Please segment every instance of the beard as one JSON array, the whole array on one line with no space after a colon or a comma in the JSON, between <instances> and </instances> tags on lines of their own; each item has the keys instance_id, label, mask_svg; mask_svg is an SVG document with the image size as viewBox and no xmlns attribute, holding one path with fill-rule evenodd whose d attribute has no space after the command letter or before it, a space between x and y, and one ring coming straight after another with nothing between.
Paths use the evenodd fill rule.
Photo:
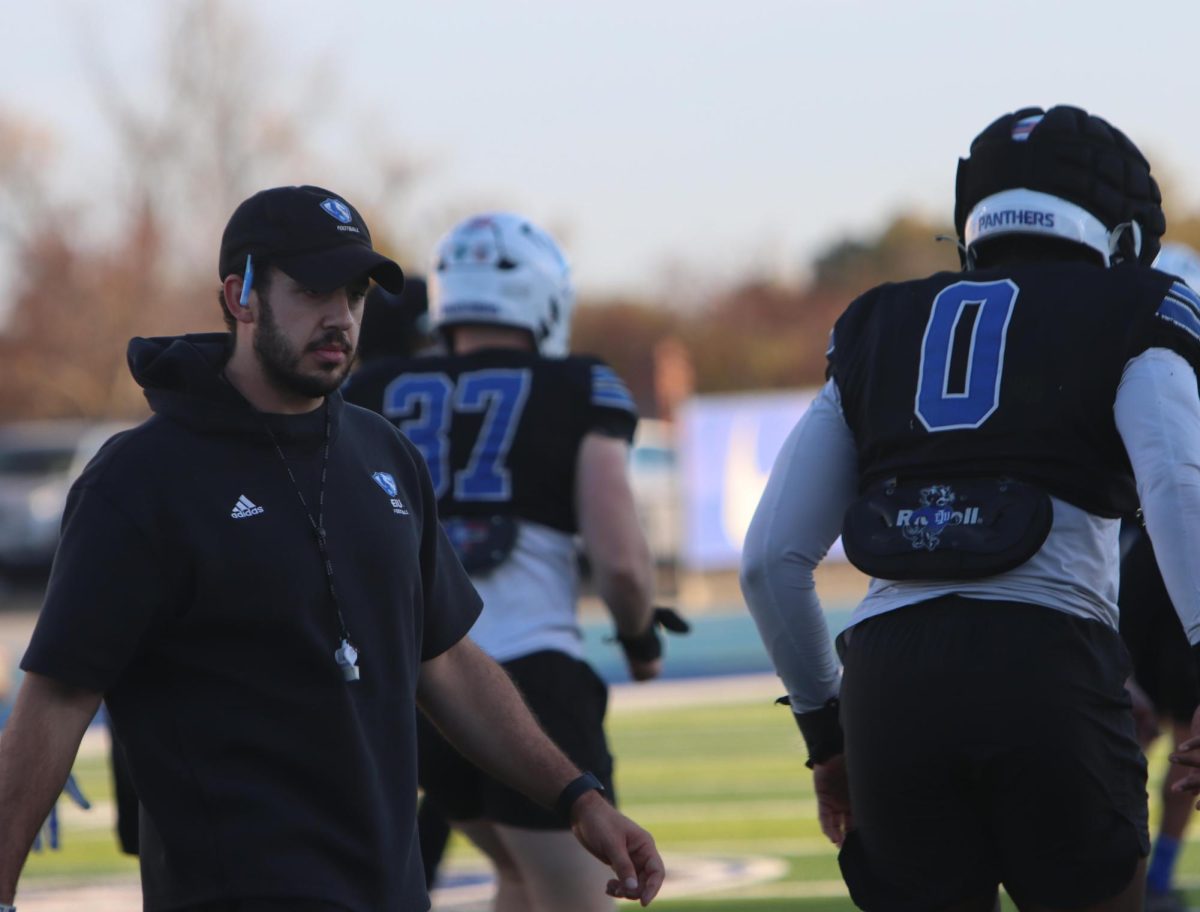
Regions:
<instances>
[{"instance_id":1,"label":"beard","mask_svg":"<svg viewBox=\"0 0 1200 912\"><path fill-rule=\"evenodd\" d=\"M330 330L302 351L296 350L278 327L267 297L260 296L259 315L253 339L253 347L268 378L278 389L310 398L324 397L338 388L346 378L354 361L354 351L348 337L337 329ZM331 343L343 345L349 355L343 364L321 364L314 373L301 372L300 361L306 352L322 347Z\"/></svg>"}]
</instances>

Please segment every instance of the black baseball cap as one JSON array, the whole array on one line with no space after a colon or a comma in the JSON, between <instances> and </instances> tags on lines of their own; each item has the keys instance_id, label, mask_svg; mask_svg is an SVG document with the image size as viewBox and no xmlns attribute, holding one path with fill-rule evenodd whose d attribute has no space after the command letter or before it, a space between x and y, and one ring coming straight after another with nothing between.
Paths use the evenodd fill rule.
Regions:
<instances>
[{"instance_id":1,"label":"black baseball cap","mask_svg":"<svg viewBox=\"0 0 1200 912\"><path fill-rule=\"evenodd\" d=\"M373 250L369 231L359 212L340 196L323 188L308 185L280 187L260 191L239 205L227 224L222 237L219 264L220 279L243 272L247 255L262 257L305 286L319 292L332 291L367 275L389 291L399 294L404 284L403 274L397 263Z\"/></svg>"}]
</instances>

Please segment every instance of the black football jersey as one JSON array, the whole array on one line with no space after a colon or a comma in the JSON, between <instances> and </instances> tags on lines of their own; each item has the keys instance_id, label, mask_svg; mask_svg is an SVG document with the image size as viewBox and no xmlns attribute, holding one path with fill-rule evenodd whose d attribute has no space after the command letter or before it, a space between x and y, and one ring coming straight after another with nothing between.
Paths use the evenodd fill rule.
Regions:
<instances>
[{"instance_id":1,"label":"black football jersey","mask_svg":"<svg viewBox=\"0 0 1200 912\"><path fill-rule=\"evenodd\" d=\"M1108 269L1080 262L1027 263L961 273L941 273L922 280L879 286L853 302L836 323L829 352L829 375L837 382L845 418L856 440L861 488L890 477L922 479L931 476L1008 476L1038 484L1055 496L1095 514L1112 517L1133 511L1137 504L1132 472L1112 414L1117 388L1127 361L1154 346L1179 352L1200 374L1200 297L1179 280L1151 269L1129 265Z\"/></svg>"},{"instance_id":2,"label":"black football jersey","mask_svg":"<svg viewBox=\"0 0 1200 912\"><path fill-rule=\"evenodd\" d=\"M442 517L514 516L570 533L576 532L575 481L578 450L585 435L594 432L632 441L637 419L636 407L624 382L600 359L584 356L549 358L518 350L492 349L464 355L392 359L368 366L353 375L342 392L347 401L379 412L394 422L419 449L428 464Z\"/></svg>"}]
</instances>

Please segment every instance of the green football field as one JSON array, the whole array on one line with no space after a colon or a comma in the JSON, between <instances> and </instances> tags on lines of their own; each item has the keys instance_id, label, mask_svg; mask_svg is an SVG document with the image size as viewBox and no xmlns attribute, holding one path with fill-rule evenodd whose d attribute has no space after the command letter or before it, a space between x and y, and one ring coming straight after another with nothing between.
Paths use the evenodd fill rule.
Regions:
<instances>
[{"instance_id":1,"label":"green football field","mask_svg":"<svg viewBox=\"0 0 1200 912\"><path fill-rule=\"evenodd\" d=\"M674 877L655 906L671 912L777 912L830 912L853 909L840 879L834 850L818 831L809 774L803 766L799 736L783 708L771 706L770 698L758 693L742 699L725 694L719 701L663 706L650 701L628 704L616 699L609 727L618 761L618 788L624 809L654 833ZM68 811L63 824L63 850L31 856L22 884L41 893L49 886L131 880L137 863L118 854L114 846L107 765L101 745L86 751L76 769L82 784L98 805L91 813ZM1200 846L1192 844L1184 854L1180 873L1193 904L1200 905ZM468 846L453 843L446 864L450 873L478 868L480 860ZM1151 755L1155 781L1165 762L1165 747ZM474 909L482 906L456 903L435 908Z\"/></svg>"}]
</instances>

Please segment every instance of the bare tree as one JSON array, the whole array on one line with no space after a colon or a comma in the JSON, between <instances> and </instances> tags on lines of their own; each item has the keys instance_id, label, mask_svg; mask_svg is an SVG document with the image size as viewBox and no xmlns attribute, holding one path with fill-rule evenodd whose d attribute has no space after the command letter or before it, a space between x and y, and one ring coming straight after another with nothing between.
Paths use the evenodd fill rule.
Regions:
<instances>
[{"instance_id":1,"label":"bare tree","mask_svg":"<svg viewBox=\"0 0 1200 912\"><path fill-rule=\"evenodd\" d=\"M221 328L216 296L216 240L232 208L254 190L321 170L308 143L314 123L334 109L335 79L320 69L298 77L271 56L269 31L246 22L245 14L224 0L189 0L162 7L168 14L159 75L150 86L130 86L122 77L122 64L83 34L79 43L99 107L116 142L119 164L108 192L73 207L52 205L42 166L54 143L42 129L0 114L0 236L20 264L7 324L0 322L0 358L5 363L6 382L0 392L0 419L28 416L133 416L144 410L141 394L128 374L124 353L129 337ZM377 185L393 208L413 178L402 154L382 150L376 154L377 177L362 173L359 180ZM99 244L85 244L76 228L82 211L104 208L105 239ZM269 86L289 82L291 103L303 103L302 113L268 97Z\"/></svg>"}]
</instances>

